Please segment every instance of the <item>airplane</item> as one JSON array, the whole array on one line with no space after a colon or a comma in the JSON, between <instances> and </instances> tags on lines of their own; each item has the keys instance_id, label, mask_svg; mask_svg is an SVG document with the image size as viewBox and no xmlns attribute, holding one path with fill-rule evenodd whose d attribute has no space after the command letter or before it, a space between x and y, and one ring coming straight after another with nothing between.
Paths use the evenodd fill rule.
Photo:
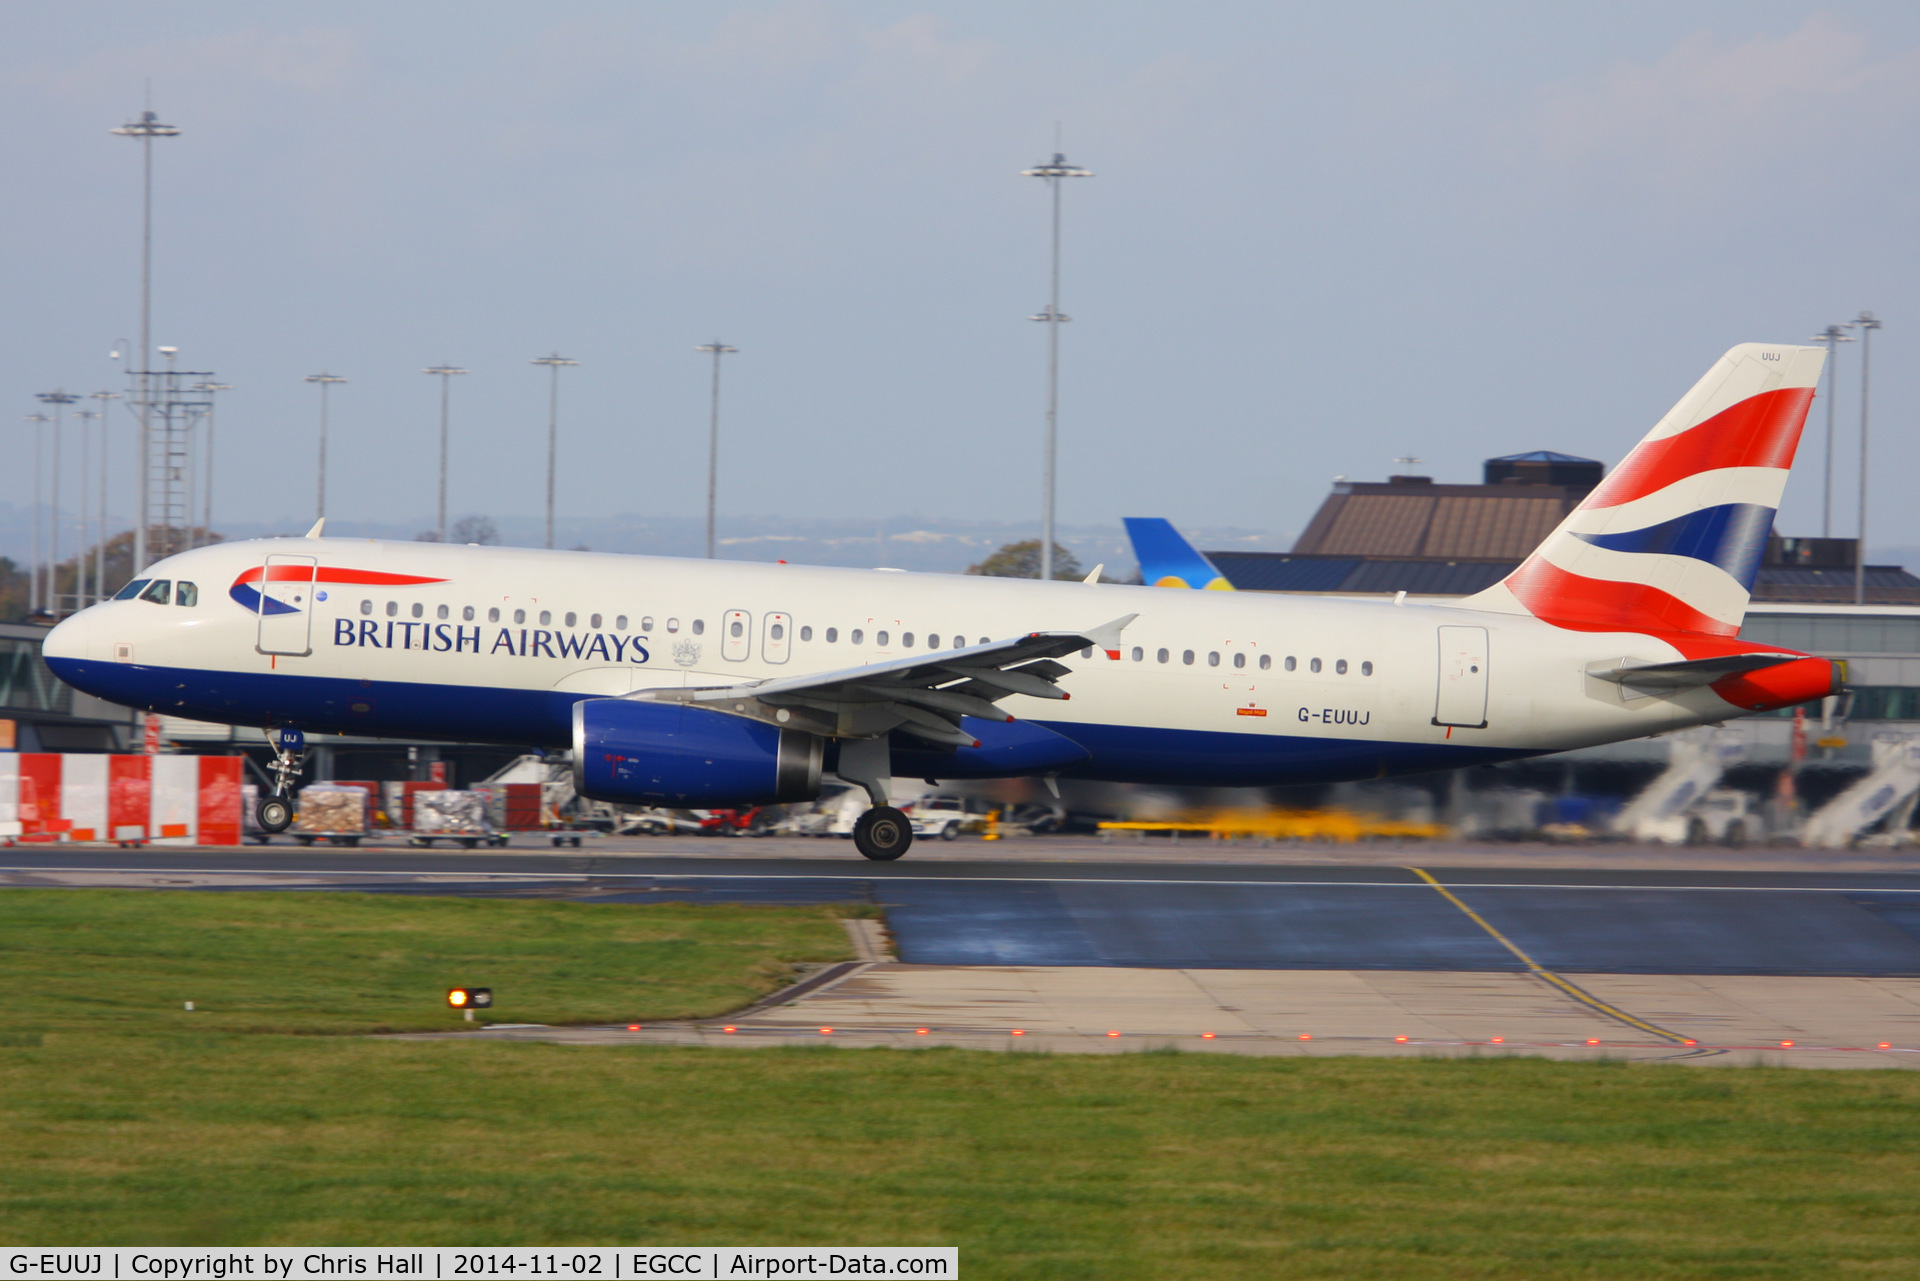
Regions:
<instances>
[{"instance_id":1,"label":"airplane","mask_svg":"<svg viewBox=\"0 0 1920 1281\"><path fill-rule=\"evenodd\" d=\"M1122 519L1140 566L1142 583L1149 586L1229 591L1235 589L1205 555L1197 550L1167 519L1156 517L1127 517Z\"/></svg>"},{"instance_id":2,"label":"airplane","mask_svg":"<svg viewBox=\"0 0 1920 1281\"><path fill-rule=\"evenodd\" d=\"M44 660L70 686L134 708L267 730L275 788L257 804L263 830L286 828L307 732L476 741L569 750L579 793L632 805L729 808L812 799L827 772L865 789L871 803L853 834L867 859L897 859L912 843L910 822L888 803L892 776L962 779L1025 776L1228 786L1353 780L1510 760L1645 736L1798 704L1839 692L1840 670L1831 661L1737 636L1821 367L1822 348L1745 343L1728 351L1515 572L1472 598L1428 604L977 577L338 538L281 538L211 545L159 560L114 597L65 619L45 638Z\"/></svg>"}]
</instances>

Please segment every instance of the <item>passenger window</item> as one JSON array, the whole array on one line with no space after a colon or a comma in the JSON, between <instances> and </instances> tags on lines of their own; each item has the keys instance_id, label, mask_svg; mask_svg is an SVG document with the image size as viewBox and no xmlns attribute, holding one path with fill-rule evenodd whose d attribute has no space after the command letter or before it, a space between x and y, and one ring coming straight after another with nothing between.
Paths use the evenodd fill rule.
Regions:
<instances>
[{"instance_id":1,"label":"passenger window","mask_svg":"<svg viewBox=\"0 0 1920 1281\"><path fill-rule=\"evenodd\" d=\"M1272 655L1264 654L1260 656L1259 665L1260 670L1270 670L1272 662Z\"/></svg>"},{"instance_id":2,"label":"passenger window","mask_svg":"<svg viewBox=\"0 0 1920 1281\"><path fill-rule=\"evenodd\" d=\"M824 638L827 643L837 643L838 637L838 633L837 628L830 628L826 629Z\"/></svg>"},{"instance_id":3,"label":"passenger window","mask_svg":"<svg viewBox=\"0 0 1920 1281\"><path fill-rule=\"evenodd\" d=\"M799 639L804 642L810 642L812 639L812 629L810 625L803 625L799 633Z\"/></svg>"},{"instance_id":4,"label":"passenger window","mask_svg":"<svg viewBox=\"0 0 1920 1281\"><path fill-rule=\"evenodd\" d=\"M596 613L590 616L589 623L590 627L596 630L600 629L602 625L602 616Z\"/></svg>"},{"instance_id":5,"label":"passenger window","mask_svg":"<svg viewBox=\"0 0 1920 1281\"><path fill-rule=\"evenodd\" d=\"M1237 669L1243 669L1246 664L1246 655L1243 653L1235 653L1233 657L1233 666Z\"/></svg>"},{"instance_id":6,"label":"passenger window","mask_svg":"<svg viewBox=\"0 0 1920 1281\"><path fill-rule=\"evenodd\" d=\"M863 629L853 629L850 634L850 643L856 645L862 644L863 639Z\"/></svg>"},{"instance_id":7,"label":"passenger window","mask_svg":"<svg viewBox=\"0 0 1920 1281\"><path fill-rule=\"evenodd\" d=\"M1318 673L1322 670L1322 660L1316 657L1310 660L1309 667L1311 672Z\"/></svg>"},{"instance_id":8,"label":"passenger window","mask_svg":"<svg viewBox=\"0 0 1920 1281\"><path fill-rule=\"evenodd\" d=\"M474 607L468 606L463 608L462 615L463 621L473 621L475 617L475 611Z\"/></svg>"},{"instance_id":9,"label":"passenger window","mask_svg":"<svg viewBox=\"0 0 1920 1281\"><path fill-rule=\"evenodd\" d=\"M653 619L649 616L643 616L640 623L640 630L644 632L651 632L653 629Z\"/></svg>"},{"instance_id":10,"label":"passenger window","mask_svg":"<svg viewBox=\"0 0 1920 1281\"><path fill-rule=\"evenodd\" d=\"M912 648L914 644L914 634L910 632L906 632L902 634L901 643L903 648Z\"/></svg>"},{"instance_id":11,"label":"passenger window","mask_svg":"<svg viewBox=\"0 0 1920 1281\"><path fill-rule=\"evenodd\" d=\"M140 599L164 605L169 603L171 592L171 580L150 580L149 584L140 595Z\"/></svg>"},{"instance_id":12,"label":"passenger window","mask_svg":"<svg viewBox=\"0 0 1920 1281\"><path fill-rule=\"evenodd\" d=\"M1089 646L1083 648L1080 652L1080 656L1084 659L1091 659L1093 655L1093 647Z\"/></svg>"},{"instance_id":13,"label":"passenger window","mask_svg":"<svg viewBox=\"0 0 1920 1281\"><path fill-rule=\"evenodd\" d=\"M191 607L197 606L197 585L191 582L183 580L177 583L175 595L175 604L180 606Z\"/></svg>"},{"instance_id":14,"label":"passenger window","mask_svg":"<svg viewBox=\"0 0 1920 1281\"><path fill-rule=\"evenodd\" d=\"M1169 662L1170 657L1170 653L1166 648L1157 649L1157 661L1162 664Z\"/></svg>"},{"instance_id":15,"label":"passenger window","mask_svg":"<svg viewBox=\"0 0 1920 1281\"><path fill-rule=\"evenodd\" d=\"M569 611L564 616L564 625L569 628L576 626L577 620L577 613Z\"/></svg>"},{"instance_id":16,"label":"passenger window","mask_svg":"<svg viewBox=\"0 0 1920 1281\"><path fill-rule=\"evenodd\" d=\"M500 610L496 607L490 607L488 611L487 621L491 623L498 623L500 620Z\"/></svg>"},{"instance_id":17,"label":"passenger window","mask_svg":"<svg viewBox=\"0 0 1920 1281\"><path fill-rule=\"evenodd\" d=\"M539 612L538 621L541 626L549 626L551 623L551 611L543 610Z\"/></svg>"},{"instance_id":18,"label":"passenger window","mask_svg":"<svg viewBox=\"0 0 1920 1281\"><path fill-rule=\"evenodd\" d=\"M136 579L131 581L114 596L113 600L127 600L136 599L151 580L147 579Z\"/></svg>"},{"instance_id":19,"label":"passenger window","mask_svg":"<svg viewBox=\"0 0 1920 1281\"><path fill-rule=\"evenodd\" d=\"M628 617L624 615L615 616L614 625L614 630L621 632L627 631L628 626Z\"/></svg>"},{"instance_id":20,"label":"passenger window","mask_svg":"<svg viewBox=\"0 0 1920 1281\"><path fill-rule=\"evenodd\" d=\"M952 641L952 647L956 649L965 648L966 644L964 636L960 635L955 635Z\"/></svg>"},{"instance_id":21,"label":"passenger window","mask_svg":"<svg viewBox=\"0 0 1920 1281\"><path fill-rule=\"evenodd\" d=\"M730 635L734 638L740 638L744 633L744 626L741 621L735 620L730 624Z\"/></svg>"},{"instance_id":22,"label":"passenger window","mask_svg":"<svg viewBox=\"0 0 1920 1281\"><path fill-rule=\"evenodd\" d=\"M516 609L513 613L513 622L516 624L524 624L526 621L526 613L524 609Z\"/></svg>"},{"instance_id":23,"label":"passenger window","mask_svg":"<svg viewBox=\"0 0 1920 1281\"><path fill-rule=\"evenodd\" d=\"M1336 662L1335 668L1336 674L1345 675L1348 670L1348 662L1344 658Z\"/></svg>"},{"instance_id":24,"label":"passenger window","mask_svg":"<svg viewBox=\"0 0 1920 1281\"><path fill-rule=\"evenodd\" d=\"M424 614L424 605L419 602L413 602L411 609L411 613L414 618L421 618Z\"/></svg>"},{"instance_id":25,"label":"passenger window","mask_svg":"<svg viewBox=\"0 0 1920 1281\"><path fill-rule=\"evenodd\" d=\"M940 637L936 634L929 634L927 641L929 649L938 649L940 646Z\"/></svg>"},{"instance_id":26,"label":"passenger window","mask_svg":"<svg viewBox=\"0 0 1920 1281\"><path fill-rule=\"evenodd\" d=\"M391 600L386 603L386 613L388 617L397 617L399 610L398 602Z\"/></svg>"},{"instance_id":27,"label":"passenger window","mask_svg":"<svg viewBox=\"0 0 1920 1281\"><path fill-rule=\"evenodd\" d=\"M1364 661L1361 665L1361 675L1370 677L1373 673L1373 665L1371 661Z\"/></svg>"},{"instance_id":28,"label":"passenger window","mask_svg":"<svg viewBox=\"0 0 1920 1281\"><path fill-rule=\"evenodd\" d=\"M1195 658L1194 651L1188 650L1184 650L1182 656L1182 662L1186 665L1193 665Z\"/></svg>"},{"instance_id":29,"label":"passenger window","mask_svg":"<svg viewBox=\"0 0 1920 1281\"><path fill-rule=\"evenodd\" d=\"M1208 654L1208 666L1217 668L1220 664L1220 654L1216 651L1210 651Z\"/></svg>"},{"instance_id":30,"label":"passenger window","mask_svg":"<svg viewBox=\"0 0 1920 1281\"><path fill-rule=\"evenodd\" d=\"M776 623L770 627L769 632L770 638L775 641L783 640L785 633L785 629L783 625Z\"/></svg>"},{"instance_id":31,"label":"passenger window","mask_svg":"<svg viewBox=\"0 0 1920 1281\"><path fill-rule=\"evenodd\" d=\"M877 646L884 648L888 646L889 640L889 633L885 631L876 632L876 642Z\"/></svg>"},{"instance_id":32,"label":"passenger window","mask_svg":"<svg viewBox=\"0 0 1920 1281\"><path fill-rule=\"evenodd\" d=\"M1136 646L1132 649L1131 653L1132 661L1136 662L1140 662L1144 660L1144 648Z\"/></svg>"},{"instance_id":33,"label":"passenger window","mask_svg":"<svg viewBox=\"0 0 1920 1281\"><path fill-rule=\"evenodd\" d=\"M678 632L680 624L678 619L669 617L666 621L666 630L670 635Z\"/></svg>"},{"instance_id":34,"label":"passenger window","mask_svg":"<svg viewBox=\"0 0 1920 1281\"><path fill-rule=\"evenodd\" d=\"M700 635L704 634L704 620L695 618L691 623L691 631L693 635Z\"/></svg>"},{"instance_id":35,"label":"passenger window","mask_svg":"<svg viewBox=\"0 0 1920 1281\"><path fill-rule=\"evenodd\" d=\"M372 601L364 598L360 603L360 611L362 615L371 615L374 611L374 606Z\"/></svg>"},{"instance_id":36,"label":"passenger window","mask_svg":"<svg viewBox=\"0 0 1920 1281\"><path fill-rule=\"evenodd\" d=\"M436 617L441 620L449 619L450 613L449 605L442 604L437 607Z\"/></svg>"}]
</instances>

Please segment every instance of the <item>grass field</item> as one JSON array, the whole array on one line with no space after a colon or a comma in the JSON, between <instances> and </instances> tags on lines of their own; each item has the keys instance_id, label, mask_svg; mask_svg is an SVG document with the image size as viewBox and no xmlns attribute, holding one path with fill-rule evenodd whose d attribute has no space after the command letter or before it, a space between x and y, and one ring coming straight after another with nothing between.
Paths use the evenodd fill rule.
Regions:
<instances>
[{"instance_id":1,"label":"grass field","mask_svg":"<svg viewBox=\"0 0 1920 1281\"><path fill-rule=\"evenodd\" d=\"M492 979L511 1019L661 1017L747 1000L799 962L843 954L841 927L820 909L644 907L318 895L0 891L0 1240L9 1243L436 1243L957 1244L971 1277L1906 1277L1920 1268L1920 1074L1557 1064L1544 1061L1284 1060L1169 1054L1087 1057L820 1048L745 1051L401 1042L317 1033L447 1022L434 1004L449 981Z\"/></svg>"}]
</instances>

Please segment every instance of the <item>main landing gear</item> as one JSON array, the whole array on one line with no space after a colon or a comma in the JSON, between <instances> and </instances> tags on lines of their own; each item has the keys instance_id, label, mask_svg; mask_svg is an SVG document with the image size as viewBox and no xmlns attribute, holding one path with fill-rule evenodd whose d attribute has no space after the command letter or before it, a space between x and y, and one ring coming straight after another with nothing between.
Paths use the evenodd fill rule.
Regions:
<instances>
[{"instance_id":1,"label":"main landing gear","mask_svg":"<svg viewBox=\"0 0 1920 1281\"><path fill-rule=\"evenodd\" d=\"M853 832L855 847L869 860L893 862L905 854L913 841L912 825L904 813L890 804L890 741L883 736L876 739L851 739L840 742L837 770L839 777L866 789L873 806L856 821Z\"/></svg>"},{"instance_id":2,"label":"main landing gear","mask_svg":"<svg viewBox=\"0 0 1920 1281\"><path fill-rule=\"evenodd\" d=\"M902 811L889 805L877 805L863 814L856 822L853 831L854 844L867 859L879 861L890 861L899 859L911 845L913 837L910 821Z\"/></svg>"},{"instance_id":3,"label":"main landing gear","mask_svg":"<svg viewBox=\"0 0 1920 1281\"><path fill-rule=\"evenodd\" d=\"M267 768L274 778L274 789L271 795L260 798L256 805L255 818L262 831L269 834L284 832L293 822L292 785L304 768L304 734L296 728L284 727L268 731L276 753Z\"/></svg>"}]
</instances>

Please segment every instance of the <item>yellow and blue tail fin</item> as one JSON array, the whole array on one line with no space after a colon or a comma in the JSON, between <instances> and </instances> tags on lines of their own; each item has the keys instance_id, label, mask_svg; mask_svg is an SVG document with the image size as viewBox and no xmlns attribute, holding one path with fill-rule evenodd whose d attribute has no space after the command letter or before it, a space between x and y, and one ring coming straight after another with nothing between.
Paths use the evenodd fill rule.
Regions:
<instances>
[{"instance_id":1,"label":"yellow and blue tail fin","mask_svg":"<svg viewBox=\"0 0 1920 1281\"><path fill-rule=\"evenodd\" d=\"M1198 551L1164 518L1122 518L1139 563L1142 583L1152 586L1214 590L1233 590L1232 586L1203 554Z\"/></svg>"}]
</instances>

